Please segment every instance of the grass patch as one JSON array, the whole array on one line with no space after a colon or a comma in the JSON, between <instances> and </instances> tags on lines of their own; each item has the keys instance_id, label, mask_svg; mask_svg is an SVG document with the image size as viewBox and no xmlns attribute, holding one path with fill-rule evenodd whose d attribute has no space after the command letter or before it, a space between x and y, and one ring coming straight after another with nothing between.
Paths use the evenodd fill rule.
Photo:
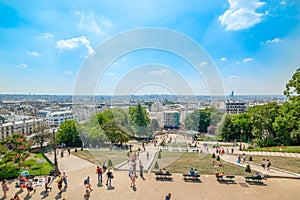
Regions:
<instances>
[{"instance_id":1,"label":"grass patch","mask_svg":"<svg viewBox=\"0 0 300 200\"><path fill-rule=\"evenodd\" d=\"M279 152L296 153L300 153L300 146L286 146L280 147L282 146L278 146L274 147L266 147L250 149L244 149L247 151L257 151L274 152Z\"/></svg>"},{"instance_id":2,"label":"grass patch","mask_svg":"<svg viewBox=\"0 0 300 200\"><path fill-rule=\"evenodd\" d=\"M244 168L228 163L223 162L223 167L212 167L212 161L215 161L217 163L216 159L211 158L211 154L200 154L196 152L188 152L182 153L176 152L173 156L173 152L166 152L164 153L168 153L168 155L173 157L173 162L165 166L159 164L160 168L161 168L165 167L167 171L169 171L175 173L187 173L192 168L197 168L200 174L214 175L215 174L215 170L218 169L220 173L221 172L225 171L225 174L236 175L249 175L249 173L245 172ZM166 156L162 155L162 159L161 159L157 161L163 163L165 159L170 160L168 161L172 160ZM179 156L178 160L174 158ZM178 155L181 154L180 156Z\"/></svg>"},{"instance_id":3,"label":"grass patch","mask_svg":"<svg viewBox=\"0 0 300 200\"><path fill-rule=\"evenodd\" d=\"M271 168L273 167L289 171L297 173L300 173L300 158L289 157L271 156L252 156L252 162L259 164L261 164L262 158L269 159L271 163Z\"/></svg>"},{"instance_id":4,"label":"grass patch","mask_svg":"<svg viewBox=\"0 0 300 200\"><path fill-rule=\"evenodd\" d=\"M50 170L54 169L53 168L53 165L46 160L41 153L36 153L38 154L30 154L30 157L25 161L24 165L25 166L21 168L21 171L25 170L30 172L29 173L29 174L34 175L44 175L49 174Z\"/></svg>"},{"instance_id":5,"label":"grass patch","mask_svg":"<svg viewBox=\"0 0 300 200\"><path fill-rule=\"evenodd\" d=\"M108 164L108 160L111 160L112 162L112 166L115 166L127 160L127 151L118 151L100 150L85 150L81 151L73 152L71 153L77 156L90 161L97 164L102 166L102 165L105 161L107 165Z\"/></svg>"}]
</instances>

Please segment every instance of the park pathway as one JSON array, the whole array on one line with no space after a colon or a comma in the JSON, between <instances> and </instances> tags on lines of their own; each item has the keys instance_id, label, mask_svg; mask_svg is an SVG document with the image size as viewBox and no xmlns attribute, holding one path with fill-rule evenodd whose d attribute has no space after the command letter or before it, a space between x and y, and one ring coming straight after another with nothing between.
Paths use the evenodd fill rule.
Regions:
<instances>
[{"instance_id":1,"label":"park pathway","mask_svg":"<svg viewBox=\"0 0 300 200\"><path fill-rule=\"evenodd\" d=\"M251 169L251 170L256 171L262 174L267 177L277 177L296 178L300 178L300 174L295 173L287 171L281 169L277 169L271 166L270 170L269 171L263 168L258 164L252 162L246 161L244 162L246 163L237 163L237 156L229 155L230 154L225 154L220 156L221 160L244 168L249 164Z\"/></svg>"},{"instance_id":2,"label":"park pathway","mask_svg":"<svg viewBox=\"0 0 300 200\"><path fill-rule=\"evenodd\" d=\"M95 166L95 164L71 154L69 155L64 154L66 155L62 158L58 155L57 156L59 170L62 172L65 171L71 171L88 168L88 167ZM54 156L53 152L50 152L45 154L48 159L52 162L54 163Z\"/></svg>"},{"instance_id":3,"label":"park pathway","mask_svg":"<svg viewBox=\"0 0 300 200\"><path fill-rule=\"evenodd\" d=\"M137 162L137 171L139 171L139 161L140 160L144 167L144 171L148 171L147 172L151 170L152 163L153 163L157 152L159 151L159 148L152 145L148 145L147 147L146 145L146 151L140 152L139 155L139 160L138 159ZM117 170L128 171L130 170L130 163L127 161L125 161L120 164L114 167L116 168L113 169ZM147 159L147 152L149 152L149 159Z\"/></svg>"}]
</instances>

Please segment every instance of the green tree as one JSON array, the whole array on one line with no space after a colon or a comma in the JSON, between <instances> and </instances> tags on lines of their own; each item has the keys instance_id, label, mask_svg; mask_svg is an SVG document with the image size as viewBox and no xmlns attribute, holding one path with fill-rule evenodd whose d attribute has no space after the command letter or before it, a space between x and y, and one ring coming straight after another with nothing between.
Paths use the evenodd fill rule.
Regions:
<instances>
[{"instance_id":1,"label":"green tree","mask_svg":"<svg viewBox=\"0 0 300 200\"><path fill-rule=\"evenodd\" d=\"M254 142L258 144L260 146L269 146L276 145L276 133L273 127L273 123L274 123L277 116L279 116L279 111L280 107L281 106L276 103L270 103L260 106L258 106L250 107L247 112L250 115L252 127L252 134L254 138Z\"/></svg>"},{"instance_id":2,"label":"green tree","mask_svg":"<svg viewBox=\"0 0 300 200\"><path fill-rule=\"evenodd\" d=\"M252 133L251 135L252 128L251 124L250 115L247 113L241 113L243 114L239 114L233 115L232 121L234 126L236 130L235 132L241 134L242 141L245 141L252 140Z\"/></svg>"},{"instance_id":3,"label":"green tree","mask_svg":"<svg viewBox=\"0 0 300 200\"><path fill-rule=\"evenodd\" d=\"M273 124L274 129L276 133L276 141L278 145L282 144L287 145L300 145L300 123L299 119L300 113L300 101L293 101L291 102L285 102L281 107L279 111L279 116L277 116L274 123Z\"/></svg>"},{"instance_id":4,"label":"green tree","mask_svg":"<svg viewBox=\"0 0 300 200\"><path fill-rule=\"evenodd\" d=\"M40 147L43 151L43 147L44 143L52 141L52 131L49 130L49 126L48 128L45 124L41 124L34 130L35 134L29 139L34 143L39 144Z\"/></svg>"},{"instance_id":5,"label":"green tree","mask_svg":"<svg viewBox=\"0 0 300 200\"><path fill-rule=\"evenodd\" d=\"M148 126L150 122L146 108L142 107L139 102L139 104L137 106L129 108L129 112L132 122L131 128L136 136L147 136L149 133L149 127L146 126Z\"/></svg>"},{"instance_id":6,"label":"green tree","mask_svg":"<svg viewBox=\"0 0 300 200\"><path fill-rule=\"evenodd\" d=\"M234 141L235 139L239 139L240 134L239 134L237 129L233 122L233 115L229 114L223 116L221 123L218 124L218 132L221 137L223 141Z\"/></svg>"},{"instance_id":7,"label":"green tree","mask_svg":"<svg viewBox=\"0 0 300 200\"><path fill-rule=\"evenodd\" d=\"M197 129L198 127L198 132L201 133L206 133L207 131L207 129L210 124L211 120L211 116L210 109L206 109L204 110L199 110L199 120L198 125Z\"/></svg>"},{"instance_id":8,"label":"green tree","mask_svg":"<svg viewBox=\"0 0 300 200\"><path fill-rule=\"evenodd\" d=\"M57 138L59 144L61 143L65 143L67 146L76 147L83 145L81 139L77 130L76 122L73 120L67 120L60 124L60 125L56 134L56 138Z\"/></svg>"},{"instance_id":9,"label":"green tree","mask_svg":"<svg viewBox=\"0 0 300 200\"><path fill-rule=\"evenodd\" d=\"M107 137L111 142L111 143L115 143L119 142L122 144L123 142L127 142L130 138L130 136L128 135L126 130L125 127L121 127L121 125L117 123L114 119L113 119L103 124L102 129Z\"/></svg>"},{"instance_id":10,"label":"green tree","mask_svg":"<svg viewBox=\"0 0 300 200\"><path fill-rule=\"evenodd\" d=\"M292 77L286 85L286 89L284 91L284 95L287 96L288 99L291 100L299 101L300 87L300 68L298 68L295 73L294 73Z\"/></svg>"}]
</instances>

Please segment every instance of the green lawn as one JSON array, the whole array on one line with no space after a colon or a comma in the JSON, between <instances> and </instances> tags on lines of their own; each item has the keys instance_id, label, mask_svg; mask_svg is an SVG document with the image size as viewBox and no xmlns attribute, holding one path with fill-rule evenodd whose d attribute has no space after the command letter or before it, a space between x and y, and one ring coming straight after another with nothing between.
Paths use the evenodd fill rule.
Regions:
<instances>
[{"instance_id":1,"label":"green lawn","mask_svg":"<svg viewBox=\"0 0 300 200\"><path fill-rule=\"evenodd\" d=\"M105 162L108 164L108 160L111 160L113 165L113 166L117 165L127 160L127 151L118 151L100 150L84 150L82 151L72 152L72 154L98 164L101 165Z\"/></svg>"},{"instance_id":2,"label":"green lawn","mask_svg":"<svg viewBox=\"0 0 300 200\"><path fill-rule=\"evenodd\" d=\"M271 167L279 168L282 169L293 172L298 173L300 173L300 158L283 157L273 156L258 156L254 155L253 157L252 155L252 162L259 163L260 165L263 158L268 159L269 159L271 163Z\"/></svg>"},{"instance_id":3,"label":"green lawn","mask_svg":"<svg viewBox=\"0 0 300 200\"><path fill-rule=\"evenodd\" d=\"M215 170L218 169L220 173L221 172L225 171L225 174L238 175L247 175L250 173L245 172L244 168L242 168L232 164L223 162L223 167L218 167L216 168L212 167L212 161L215 160L217 164L219 162L215 159L211 158L211 155L207 154L200 154L196 152L187 152L183 153L179 152L162 152L161 155L162 159L157 159L159 167L160 168L166 168L166 170L171 172L178 173L184 173L188 172L192 168L197 168L200 174L214 175L215 174Z\"/></svg>"},{"instance_id":4,"label":"green lawn","mask_svg":"<svg viewBox=\"0 0 300 200\"><path fill-rule=\"evenodd\" d=\"M29 174L34 175L44 175L49 174L50 170L54 169L53 168L53 165L44 158L44 156L40 153L36 154L30 154L30 156L25 162L21 170L22 171L24 170L29 171Z\"/></svg>"},{"instance_id":5,"label":"green lawn","mask_svg":"<svg viewBox=\"0 0 300 200\"><path fill-rule=\"evenodd\" d=\"M258 151L275 152L283 152L296 153L300 153L300 146L283 146L282 148L279 146L275 146L277 147L264 147L260 148L248 149L244 149L247 151Z\"/></svg>"}]
</instances>

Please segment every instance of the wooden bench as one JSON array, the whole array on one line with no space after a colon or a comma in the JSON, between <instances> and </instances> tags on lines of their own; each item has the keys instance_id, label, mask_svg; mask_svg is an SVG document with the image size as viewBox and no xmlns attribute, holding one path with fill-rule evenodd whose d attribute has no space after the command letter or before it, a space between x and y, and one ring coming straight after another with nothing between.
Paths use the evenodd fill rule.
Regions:
<instances>
[{"instance_id":1,"label":"wooden bench","mask_svg":"<svg viewBox=\"0 0 300 200\"><path fill-rule=\"evenodd\" d=\"M194 175L188 174L183 174L184 179L185 181L190 180L199 180L200 174L192 174Z\"/></svg>"},{"instance_id":2,"label":"wooden bench","mask_svg":"<svg viewBox=\"0 0 300 200\"><path fill-rule=\"evenodd\" d=\"M232 180L236 177L235 176L231 175L221 176L223 175L216 175L217 180L220 181L229 181L233 182L235 180Z\"/></svg>"},{"instance_id":3,"label":"wooden bench","mask_svg":"<svg viewBox=\"0 0 300 200\"><path fill-rule=\"evenodd\" d=\"M263 182L261 181L265 178L263 177L259 176L261 177L251 176L244 176L246 182L254 181L259 182Z\"/></svg>"},{"instance_id":4,"label":"wooden bench","mask_svg":"<svg viewBox=\"0 0 300 200\"><path fill-rule=\"evenodd\" d=\"M172 179L172 173L168 172L162 173L164 172L155 172L156 178L157 179L165 180L169 180Z\"/></svg>"}]
</instances>

